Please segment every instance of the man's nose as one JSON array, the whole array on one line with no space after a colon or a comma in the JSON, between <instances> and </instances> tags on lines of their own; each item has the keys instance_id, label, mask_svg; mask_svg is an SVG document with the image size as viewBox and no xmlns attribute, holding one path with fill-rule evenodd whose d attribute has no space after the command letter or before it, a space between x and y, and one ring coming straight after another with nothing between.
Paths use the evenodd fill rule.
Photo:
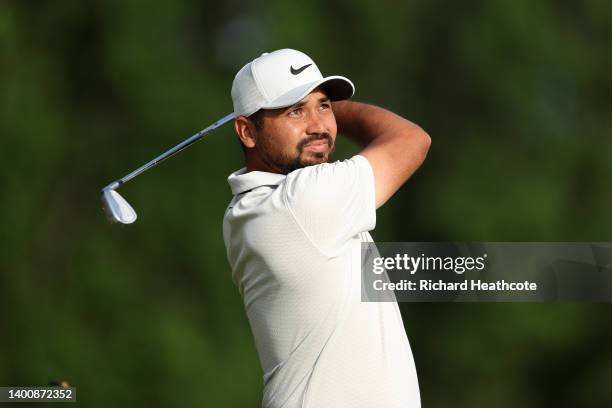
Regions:
<instances>
[{"instance_id":1,"label":"man's nose","mask_svg":"<svg viewBox=\"0 0 612 408\"><path fill-rule=\"evenodd\" d=\"M326 132L326 128L325 123L322 117L316 112L314 112L309 115L308 122L308 126L306 130L307 134L318 134Z\"/></svg>"}]
</instances>

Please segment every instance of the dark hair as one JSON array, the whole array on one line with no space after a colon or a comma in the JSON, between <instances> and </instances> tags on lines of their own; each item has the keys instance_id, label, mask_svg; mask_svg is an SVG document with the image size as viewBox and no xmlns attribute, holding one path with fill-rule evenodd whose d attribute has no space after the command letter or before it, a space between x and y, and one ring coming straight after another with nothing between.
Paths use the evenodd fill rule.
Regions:
<instances>
[{"instance_id":1,"label":"dark hair","mask_svg":"<svg viewBox=\"0 0 612 408\"><path fill-rule=\"evenodd\" d=\"M254 123L256 129L260 131L263 127L264 115L264 111L265 110L261 109L247 117Z\"/></svg>"}]
</instances>

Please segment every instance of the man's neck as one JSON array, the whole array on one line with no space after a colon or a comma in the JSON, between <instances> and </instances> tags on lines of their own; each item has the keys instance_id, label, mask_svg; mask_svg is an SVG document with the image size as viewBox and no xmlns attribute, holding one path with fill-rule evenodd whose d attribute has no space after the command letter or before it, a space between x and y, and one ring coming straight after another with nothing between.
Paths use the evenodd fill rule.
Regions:
<instances>
[{"instance_id":1,"label":"man's neck","mask_svg":"<svg viewBox=\"0 0 612 408\"><path fill-rule=\"evenodd\" d=\"M256 171L271 173L282 174L279 170L275 169L270 165L263 160L258 156L254 157L252 156L248 156L245 161L246 167L247 172Z\"/></svg>"}]
</instances>

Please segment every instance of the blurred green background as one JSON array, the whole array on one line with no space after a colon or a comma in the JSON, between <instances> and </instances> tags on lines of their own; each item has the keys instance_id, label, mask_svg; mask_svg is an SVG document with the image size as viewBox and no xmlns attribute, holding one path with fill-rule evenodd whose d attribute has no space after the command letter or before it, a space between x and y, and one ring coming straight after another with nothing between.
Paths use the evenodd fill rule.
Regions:
<instances>
[{"instance_id":1,"label":"blurred green background","mask_svg":"<svg viewBox=\"0 0 612 408\"><path fill-rule=\"evenodd\" d=\"M79 405L90 407L129 406L257 407L261 400L262 375L240 297L231 280L221 235L222 214L231 197L225 177L242 166L242 154L230 125L120 189L140 214L138 222L130 226L109 225L100 210L99 189L231 111L230 86L236 70L262 52L290 46L312 55L324 74L345 74L357 84L356 100L380 104L422 125L434 142L424 166L379 213L374 238L379 241L611 241L612 159L612 2L604 0L405 1L216 2L202 1L6 1L0 2L0 152L2 195L0 202L0 385L43 385L56 378L77 386ZM612 407L612 308L607 304L401 304L404 321L416 361L424 407ZM348 157L357 149L341 140L336 158Z\"/></svg>"}]
</instances>

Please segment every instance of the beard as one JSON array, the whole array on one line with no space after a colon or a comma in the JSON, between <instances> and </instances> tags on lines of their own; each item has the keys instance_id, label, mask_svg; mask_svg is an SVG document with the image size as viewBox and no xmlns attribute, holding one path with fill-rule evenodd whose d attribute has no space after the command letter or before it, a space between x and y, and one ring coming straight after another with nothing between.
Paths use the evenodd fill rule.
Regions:
<instances>
[{"instance_id":1,"label":"beard","mask_svg":"<svg viewBox=\"0 0 612 408\"><path fill-rule=\"evenodd\" d=\"M276 169L282 174L288 174L295 170L302 168L327 162L331 160L335 146L334 141L330 135L325 133L310 136L302 140L296 145L296 154L291 156L284 154L272 154L273 150L264 143L262 147L263 158L271 167ZM322 152L309 152L309 157L304 157L304 149L306 145L317 140L326 140L329 147L328 151Z\"/></svg>"}]
</instances>

